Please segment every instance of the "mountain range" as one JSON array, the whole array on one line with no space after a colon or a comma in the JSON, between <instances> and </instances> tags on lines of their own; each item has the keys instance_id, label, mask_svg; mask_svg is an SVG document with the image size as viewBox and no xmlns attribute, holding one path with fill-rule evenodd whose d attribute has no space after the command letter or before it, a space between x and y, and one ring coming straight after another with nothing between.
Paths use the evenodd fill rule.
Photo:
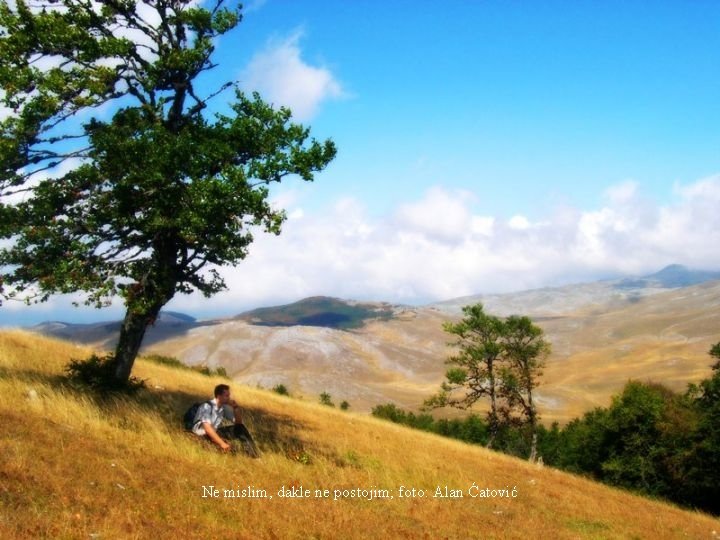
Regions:
<instances>
[{"instance_id":1,"label":"mountain range","mask_svg":"<svg viewBox=\"0 0 720 540\"><path fill-rule=\"evenodd\" d=\"M226 319L199 321L181 313L163 312L147 335L142 353L174 356L189 365L223 366L236 382L269 388L282 383L294 394L313 400L324 391L338 401L347 400L355 410L368 411L376 404L391 402L415 411L439 386L445 370L444 360L450 352L442 323L460 317L462 306L482 302L489 313L504 316L515 314L529 315L544 331L553 348L537 393L540 411L545 421L567 421L592 407L608 405L610 397L621 389L628 379L655 380L679 390L709 374L709 347L720 339L720 273L694 271L674 264L652 275L502 294L470 296L418 307L368 302L363 303L325 297L312 297L289 305L257 309ZM55 322L34 326L35 331L107 349L114 345L120 323L81 325Z\"/></svg>"}]
</instances>

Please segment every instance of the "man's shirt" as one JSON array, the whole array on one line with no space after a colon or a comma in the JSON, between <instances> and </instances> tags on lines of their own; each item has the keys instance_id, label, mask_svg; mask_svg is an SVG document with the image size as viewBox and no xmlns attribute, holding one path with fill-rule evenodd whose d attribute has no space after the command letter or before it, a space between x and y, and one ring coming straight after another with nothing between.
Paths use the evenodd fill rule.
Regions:
<instances>
[{"instance_id":1,"label":"man's shirt","mask_svg":"<svg viewBox=\"0 0 720 540\"><path fill-rule=\"evenodd\" d=\"M234 423L235 419L233 413L229 407L218 406L217 398L204 403L199 407L195 417L192 431L197 435L202 436L206 434L203 423L208 422L216 429L221 425L224 418Z\"/></svg>"}]
</instances>

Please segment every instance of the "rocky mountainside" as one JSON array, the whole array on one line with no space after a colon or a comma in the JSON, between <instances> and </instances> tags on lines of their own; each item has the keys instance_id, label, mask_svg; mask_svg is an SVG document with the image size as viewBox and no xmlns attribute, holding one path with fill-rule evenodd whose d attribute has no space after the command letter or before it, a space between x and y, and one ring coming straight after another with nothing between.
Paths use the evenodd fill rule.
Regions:
<instances>
[{"instance_id":1,"label":"rocky mountainside","mask_svg":"<svg viewBox=\"0 0 720 540\"><path fill-rule=\"evenodd\" d=\"M234 379L245 384L269 388L282 383L293 393L315 401L321 392L329 392L335 401L348 400L354 410L368 411L375 405L392 401L404 408L417 409L425 398L437 390L445 372L444 360L449 352L442 322L458 318L462 306L482 300L488 312L504 316L513 313L530 315L545 331L553 349L546 368L538 396L543 419L566 421L595 406L607 406L609 399L631 378L662 381L678 391L709 374L709 347L720 340L720 280L682 287L668 286L698 280L703 276L678 267L669 267L656 274L631 280L615 280L499 295L467 297L424 307L392 306L386 303L362 304L319 296L287 306L255 310L231 319L195 321L177 314L165 314L149 332L142 352L175 356L190 365L223 366ZM114 342L118 325L67 325L51 323L37 330L109 349Z\"/></svg>"},{"instance_id":2,"label":"rocky mountainside","mask_svg":"<svg viewBox=\"0 0 720 540\"><path fill-rule=\"evenodd\" d=\"M437 303L432 306L447 313L460 315L462 306L481 302L489 312L504 316L515 314L521 314L533 317L544 316L556 316L595 306L601 309L619 308L639 301L643 298L677 288L686 287L720 279L720 272L715 272L692 270L680 265L670 265L653 274L636 278L627 278L569 285L560 287L536 289L507 294L477 295L463 297Z\"/></svg>"}]
</instances>

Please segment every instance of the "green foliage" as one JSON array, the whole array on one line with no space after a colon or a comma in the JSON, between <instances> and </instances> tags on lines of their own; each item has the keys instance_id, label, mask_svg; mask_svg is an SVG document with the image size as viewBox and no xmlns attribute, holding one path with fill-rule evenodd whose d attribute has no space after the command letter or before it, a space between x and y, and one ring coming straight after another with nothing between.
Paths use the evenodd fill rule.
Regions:
<instances>
[{"instance_id":1,"label":"green foliage","mask_svg":"<svg viewBox=\"0 0 720 540\"><path fill-rule=\"evenodd\" d=\"M349 402L345 400L343 400L340 405L340 409L344 411L345 411L349 410L350 406Z\"/></svg>"},{"instance_id":2,"label":"green foliage","mask_svg":"<svg viewBox=\"0 0 720 540\"><path fill-rule=\"evenodd\" d=\"M183 363L175 357L172 357L155 354L143 356L143 359L156 364L164 365L180 369L194 371L207 376L216 376L227 377L226 367L220 366L214 369L204 365L189 366Z\"/></svg>"},{"instance_id":3,"label":"green foliage","mask_svg":"<svg viewBox=\"0 0 720 540\"><path fill-rule=\"evenodd\" d=\"M690 503L720 515L720 360L714 364L711 377L702 381L699 386L697 393L689 391L694 409L698 417L692 436L692 443L688 452L682 461L680 468L683 474L684 485L683 496ZM713 346L710 353L713 357L720 359L720 342Z\"/></svg>"},{"instance_id":4,"label":"green foliage","mask_svg":"<svg viewBox=\"0 0 720 540\"><path fill-rule=\"evenodd\" d=\"M156 354L151 354L149 355L144 355L142 358L147 361L151 362L155 364L163 365L173 367L179 369L189 369L189 366L183 363L175 357L167 356Z\"/></svg>"},{"instance_id":5,"label":"green foliage","mask_svg":"<svg viewBox=\"0 0 720 540\"><path fill-rule=\"evenodd\" d=\"M272 390L278 394L288 396L290 395L288 390L286 386L283 384L276 384L278 385L274 386Z\"/></svg>"},{"instance_id":6,"label":"green foliage","mask_svg":"<svg viewBox=\"0 0 720 540\"><path fill-rule=\"evenodd\" d=\"M206 95L199 95L198 80L213 67L214 41L240 23L240 10L224 8L222 0L198 7L186 2L85 2L58 0L38 9L22 2L0 1L0 101L10 112L0 123L0 196L25 194L20 203L0 205L0 280L0 295L29 301L45 301L51 294L83 291L87 304L103 307L119 295L127 306L114 359L114 378L127 379L147 328L174 294L197 291L209 297L225 288L224 280L212 266L235 265L245 258L257 230L279 234L286 214L269 203L269 186L292 174L308 182L336 156L333 142L311 140L308 129L292 122L289 109L274 109L255 94L249 97L236 90L227 114L206 114L208 102L233 84L227 82ZM114 112L109 120L90 118L82 124L76 119L107 103ZM157 10L156 24L152 26L139 10L151 7ZM118 36L117 27L137 35L134 41ZM58 178L46 179L45 171L60 173Z\"/></svg>"},{"instance_id":7,"label":"green foliage","mask_svg":"<svg viewBox=\"0 0 720 540\"><path fill-rule=\"evenodd\" d=\"M333 407L335 406L333 402L332 401L331 396L330 394L326 392L322 392L320 395L320 403L327 406Z\"/></svg>"},{"instance_id":8,"label":"green foliage","mask_svg":"<svg viewBox=\"0 0 720 540\"><path fill-rule=\"evenodd\" d=\"M101 393L113 392L119 392L132 394L146 387L145 382L133 376L126 381L117 381L113 375L113 354L102 356L94 354L83 360L73 358L65 368L69 382L75 386L82 386Z\"/></svg>"},{"instance_id":9,"label":"green foliage","mask_svg":"<svg viewBox=\"0 0 720 540\"><path fill-rule=\"evenodd\" d=\"M227 377L227 373L224 367L220 366L214 369L209 367L205 365L198 365L196 366L189 366L189 370L190 369L206 376L214 376Z\"/></svg>"},{"instance_id":10,"label":"green foliage","mask_svg":"<svg viewBox=\"0 0 720 540\"><path fill-rule=\"evenodd\" d=\"M720 370L720 342L712 346L709 354L717 360L713 367L714 370Z\"/></svg>"},{"instance_id":11,"label":"green foliage","mask_svg":"<svg viewBox=\"0 0 720 540\"><path fill-rule=\"evenodd\" d=\"M678 394L659 384L630 381L607 409L599 408L585 414L583 418L572 421L559 434L559 439L554 452L546 455L545 462L571 471L585 473L605 482L720 514L720 432L720 376L716 370L712 377L701 382L699 386L691 385L685 394Z\"/></svg>"},{"instance_id":12,"label":"green foliage","mask_svg":"<svg viewBox=\"0 0 720 540\"><path fill-rule=\"evenodd\" d=\"M329 327L348 330L362 327L367 320L390 320L394 313L388 305L379 307L372 304L348 303L342 300L326 297L312 297L288 305L255 309L243 314L242 318L256 325L265 326L293 326L297 325Z\"/></svg>"},{"instance_id":13,"label":"green foliage","mask_svg":"<svg viewBox=\"0 0 720 540\"><path fill-rule=\"evenodd\" d=\"M586 474L604 482L714 513L720 515L720 363L715 363L711 377L689 387L685 394L678 394L660 384L629 381L619 395L615 396L609 408L597 408L570 422L562 430L556 422L548 429L541 425L536 426L538 456L543 458L544 463L577 473ZM485 446L492 435L492 425L473 415L460 419L435 419L428 415L417 416L390 403L373 407L371 415L415 428ZM496 431L494 449L520 457L532 455L533 449L527 433L530 424L503 422ZM720 358L720 342L709 351L713 357Z\"/></svg>"},{"instance_id":14,"label":"green foliage","mask_svg":"<svg viewBox=\"0 0 720 540\"><path fill-rule=\"evenodd\" d=\"M436 433L444 436L478 444L486 444L488 439L488 427L478 415L470 415L464 419L435 419L432 415L425 413L417 415L399 408L394 403L388 403L375 406L372 410L373 416L421 430Z\"/></svg>"},{"instance_id":15,"label":"green foliage","mask_svg":"<svg viewBox=\"0 0 720 540\"><path fill-rule=\"evenodd\" d=\"M513 316L503 319L484 313L482 303L463 307L464 318L456 323L448 322L442 327L457 338L452 344L457 351L447 359L448 368L440 392L426 400L425 408L451 406L467 410L481 399L488 399L490 403L487 419L490 432L487 446L493 446L503 430L514 435L521 432L506 430L511 425L526 422L529 426L525 434L531 441L535 441L538 414L533 398L533 390L537 386L544 360L549 352L549 344L544 340L542 330L527 317ZM509 444L507 438L503 444Z\"/></svg>"}]
</instances>

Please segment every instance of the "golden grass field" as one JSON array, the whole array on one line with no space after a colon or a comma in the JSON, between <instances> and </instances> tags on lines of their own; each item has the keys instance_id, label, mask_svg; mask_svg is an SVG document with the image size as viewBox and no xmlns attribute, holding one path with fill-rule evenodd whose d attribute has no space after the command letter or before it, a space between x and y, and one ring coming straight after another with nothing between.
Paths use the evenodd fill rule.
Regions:
<instances>
[{"instance_id":1,"label":"golden grass field","mask_svg":"<svg viewBox=\"0 0 720 540\"><path fill-rule=\"evenodd\" d=\"M0 341L0 538L119 538L512 538L611 539L714 538L720 535L720 519L643 498L580 478L468 445L358 415L234 384L234 396L244 408L246 422L263 454L259 460L219 453L183 433L179 418L190 402L206 399L219 379L138 360L133 373L146 380L147 388L133 398L96 399L63 384L63 367L70 359L87 357L89 349L19 331L2 331ZM473 483L481 489L516 489L517 497L468 497ZM342 496L342 490L387 490L392 499ZM273 498L223 498L223 490L249 488L257 494L265 493ZM277 492L283 487L310 489L309 498L281 498ZM433 498L437 487L458 490L464 498ZM400 486L426 491L425 497L399 497ZM204 486L219 488L221 497L203 497ZM333 500L333 491L340 490L340 500Z\"/></svg>"}]
</instances>

